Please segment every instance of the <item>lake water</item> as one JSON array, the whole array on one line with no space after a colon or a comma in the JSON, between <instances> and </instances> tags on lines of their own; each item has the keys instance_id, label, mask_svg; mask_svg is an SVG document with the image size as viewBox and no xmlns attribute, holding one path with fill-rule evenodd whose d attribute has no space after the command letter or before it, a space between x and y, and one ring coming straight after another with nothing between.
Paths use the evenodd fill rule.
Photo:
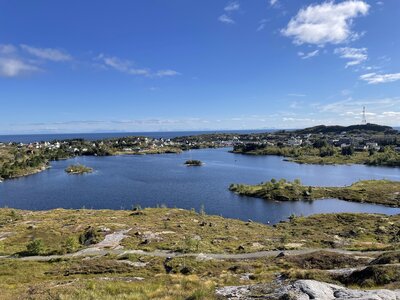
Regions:
<instances>
[{"instance_id":1,"label":"lake water","mask_svg":"<svg viewBox=\"0 0 400 300\"><path fill-rule=\"evenodd\" d=\"M52 168L39 174L0 183L0 205L16 208L38 210L57 208L90 208L129 209L134 205L139 204L143 207L153 207L163 204L167 206L199 210L203 204L207 213L246 220L251 219L255 221L275 223L286 218L292 214L301 215L336 212L364 212L394 214L400 213L400 209L374 205L347 202L335 199L311 201L279 202L238 196L228 190L230 183L242 183L255 184L274 178L285 178L291 180L298 178L305 184L326 186L347 185L361 179L383 179L400 180L400 168L370 167L361 165L341 166L302 165L283 161L281 157L271 156L247 156L228 153L228 149L203 149L187 151L181 154L99 157L80 157L64 161L52 162ZM94 173L85 175L68 175L63 171L71 163L80 163L96 169ZM182 164L188 159L199 159L206 164L201 167L187 167Z\"/></svg>"}]
</instances>

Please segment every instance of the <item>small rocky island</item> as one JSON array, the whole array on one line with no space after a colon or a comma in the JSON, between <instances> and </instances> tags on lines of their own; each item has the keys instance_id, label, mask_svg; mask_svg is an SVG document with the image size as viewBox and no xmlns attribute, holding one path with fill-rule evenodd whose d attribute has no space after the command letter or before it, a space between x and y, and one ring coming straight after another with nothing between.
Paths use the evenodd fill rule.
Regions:
<instances>
[{"instance_id":1,"label":"small rocky island","mask_svg":"<svg viewBox=\"0 0 400 300\"><path fill-rule=\"evenodd\" d=\"M75 164L77 165L72 165L68 166L65 170L66 173L71 174L79 175L81 174L92 173L93 171L93 169L89 167L79 164Z\"/></svg>"},{"instance_id":2,"label":"small rocky island","mask_svg":"<svg viewBox=\"0 0 400 300\"><path fill-rule=\"evenodd\" d=\"M199 160L187 160L185 163L186 166L201 166L204 164Z\"/></svg>"}]
</instances>

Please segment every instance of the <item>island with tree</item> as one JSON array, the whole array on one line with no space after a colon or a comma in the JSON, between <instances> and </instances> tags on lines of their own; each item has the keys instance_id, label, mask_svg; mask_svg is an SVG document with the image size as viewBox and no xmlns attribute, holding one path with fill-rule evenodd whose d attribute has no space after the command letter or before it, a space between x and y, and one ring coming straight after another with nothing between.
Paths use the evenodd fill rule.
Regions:
<instances>
[{"instance_id":1,"label":"island with tree","mask_svg":"<svg viewBox=\"0 0 400 300\"><path fill-rule=\"evenodd\" d=\"M66 168L65 171L66 172L69 174L79 175L88 173L92 173L93 171L93 169L89 167L79 164L74 164L76 165L71 165Z\"/></svg>"},{"instance_id":2,"label":"island with tree","mask_svg":"<svg viewBox=\"0 0 400 300\"><path fill-rule=\"evenodd\" d=\"M187 160L185 163L186 166L201 166L204 164L199 160Z\"/></svg>"}]
</instances>

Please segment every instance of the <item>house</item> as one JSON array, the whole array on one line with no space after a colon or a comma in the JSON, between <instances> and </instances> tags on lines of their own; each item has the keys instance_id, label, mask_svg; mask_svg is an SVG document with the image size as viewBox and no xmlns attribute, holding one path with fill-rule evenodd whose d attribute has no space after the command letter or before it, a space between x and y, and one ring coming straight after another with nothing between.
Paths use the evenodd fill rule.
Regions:
<instances>
[{"instance_id":1,"label":"house","mask_svg":"<svg viewBox=\"0 0 400 300\"><path fill-rule=\"evenodd\" d=\"M381 147L377 144L379 143L373 142L367 142L366 145L368 149L370 149L379 150L380 148Z\"/></svg>"},{"instance_id":2,"label":"house","mask_svg":"<svg viewBox=\"0 0 400 300\"><path fill-rule=\"evenodd\" d=\"M294 138L292 138L288 140L287 143L290 146L300 146L302 143L302 139Z\"/></svg>"}]
</instances>

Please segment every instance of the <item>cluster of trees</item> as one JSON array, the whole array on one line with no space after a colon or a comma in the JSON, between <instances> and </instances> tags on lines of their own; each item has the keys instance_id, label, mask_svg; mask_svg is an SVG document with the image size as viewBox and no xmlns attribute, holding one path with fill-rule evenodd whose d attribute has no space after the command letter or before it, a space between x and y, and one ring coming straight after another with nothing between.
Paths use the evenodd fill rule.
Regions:
<instances>
[{"instance_id":1,"label":"cluster of trees","mask_svg":"<svg viewBox=\"0 0 400 300\"><path fill-rule=\"evenodd\" d=\"M300 180L296 179L292 182L282 179L278 181L275 179L271 179L270 181L262 183L259 185L254 186L239 184L232 184L229 189L239 194L249 196L275 200L291 200L306 199L310 199L312 195L313 189L312 187L303 186Z\"/></svg>"},{"instance_id":2,"label":"cluster of trees","mask_svg":"<svg viewBox=\"0 0 400 300\"><path fill-rule=\"evenodd\" d=\"M379 151L369 156L365 164L372 165L395 166L400 166L400 153L396 152L392 147L387 146L381 151Z\"/></svg>"},{"instance_id":3,"label":"cluster of trees","mask_svg":"<svg viewBox=\"0 0 400 300\"><path fill-rule=\"evenodd\" d=\"M0 178L6 179L21 175L28 169L33 169L45 166L47 162L47 160L44 156L39 154L40 155L29 155L23 156L17 155L12 159L7 161L3 161L0 165Z\"/></svg>"}]
</instances>

